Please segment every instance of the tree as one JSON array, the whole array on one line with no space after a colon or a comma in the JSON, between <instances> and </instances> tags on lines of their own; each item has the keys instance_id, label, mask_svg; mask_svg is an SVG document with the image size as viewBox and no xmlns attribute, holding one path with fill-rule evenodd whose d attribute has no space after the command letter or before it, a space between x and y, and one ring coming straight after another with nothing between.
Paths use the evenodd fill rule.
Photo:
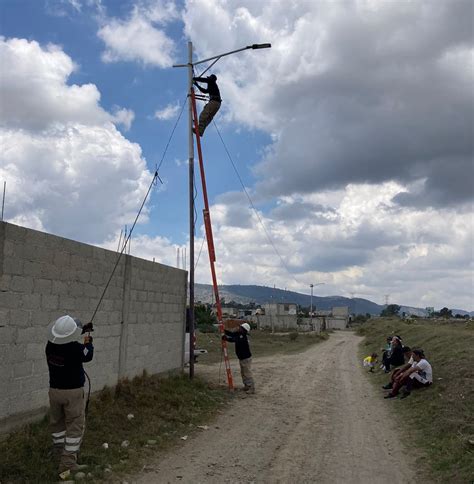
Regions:
<instances>
[{"instance_id":1,"label":"tree","mask_svg":"<svg viewBox=\"0 0 474 484\"><path fill-rule=\"evenodd\" d=\"M383 317L387 317L394 316L398 315L399 312L401 308L402 307L396 304L390 304L384 309L382 311L380 315Z\"/></svg>"},{"instance_id":2,"label":"tree","mask_svg":"<svg viewBox=\"0 0 474 484\"><path fill-rule=\"evenodd\" d=\"M439 312L439 316L445 318L452 318L452 310L448 309L447 307L443 307Z\"/></svg>"},{"instance_id":3,"label":"tree","mask_svg":"<svg viewBox=\"0 0 474 484\"><path fill-rule=\"evenodd\" d=\"M211 308L207 305L195 305L195 320L197 326L210 326L217 323L217 319L215 315L212 314Z\"/></svg>"}]
</instances>

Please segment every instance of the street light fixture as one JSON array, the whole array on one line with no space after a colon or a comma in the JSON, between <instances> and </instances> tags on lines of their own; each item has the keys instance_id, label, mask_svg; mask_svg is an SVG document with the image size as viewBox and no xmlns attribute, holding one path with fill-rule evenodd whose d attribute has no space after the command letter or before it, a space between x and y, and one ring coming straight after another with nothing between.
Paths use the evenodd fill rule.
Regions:
<instances>
[{"instance_id":1,"label":"street light fixture","mask_svg":"<svg viewBox=\"0 0 474 484\"><path fill-rule=\"evenodd\" d=\"M194 250L194 156L193 123L193 112L192 103L189 101L188 118L188 129L189 127L188 142L189 172L189 213L190 249L189 272L189 321L190 343L189 357L190 371L190 378L194 377L194 343L193 338L195 326L194 323L194 267L195 263ZM188 42L188 64L175 64L173 67L188 67L188 97L192 96L193 84L194 66L213 60L213 62L200 74L201 76L215 64L220 58L249 49L262 49L271 47L271 43L259 44L253 44L242 48L205 59L193 62L193 47L192 42Z\"/></svg>"}]
</instances>

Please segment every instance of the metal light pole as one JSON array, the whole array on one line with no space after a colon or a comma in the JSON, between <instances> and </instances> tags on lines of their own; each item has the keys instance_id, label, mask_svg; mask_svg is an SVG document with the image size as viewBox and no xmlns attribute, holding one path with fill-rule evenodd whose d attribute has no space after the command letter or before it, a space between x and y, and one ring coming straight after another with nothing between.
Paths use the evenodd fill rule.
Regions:
<instances>
[{"instance_id":1,"label":"metal light pole","mask_svg":"<svg viewBox=\"0 0 474 484\"><path fill-rule=\"evenodd\" d=\"M194 210L194 150L193 127L193 109L191 99L193 87L193 66L213 60L214 61L200 74L202 75L218 61L222 57L249 49L257 49L270 48L272 44L254 44L232 51L198 61L193 63L193 46L191 40L188 43L188 64L177 64L172 67L188 67L188 95L189 99L188 120L188 147L189 169L189 229L190 233L189 280L189 316L188 320L189 324L190 342L189 350L190 366L190 378L194 378L194 332L195 328L194 307L194 278L195 272L194 263Z\"/></svg>"},{"instance_id":2,"label":"metal light pole","mask_svg":"<svg viewBox=\"0 0 474 484\"><path fill-rule=\"evenodd\" d=\"M326 284L323 281L322 283L312 284L310 284L311 291L310 308L310 314L311 322L310 320L311 330L313 330L313 288L315 285L317 286Z\"/></svg>"}]
</instances>

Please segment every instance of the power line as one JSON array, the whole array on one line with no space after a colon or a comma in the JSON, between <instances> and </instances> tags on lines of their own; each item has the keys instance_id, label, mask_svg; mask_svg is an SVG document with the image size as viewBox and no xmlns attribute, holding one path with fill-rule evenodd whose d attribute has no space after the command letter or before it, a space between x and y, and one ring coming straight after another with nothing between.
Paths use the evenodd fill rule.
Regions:
<instances>
[{"instance_id":1,"label":"power line","mask_svg":"<svg viewBox=\"0 0 474 484\"><path fill-rule=\"evenodd\" d=\"M219 130L214 120L213 123L214 125L228 157L236 174L244 192L245 193L250 204L256 215L258 220L262 227L270 244L286 270L288 273L294 280L297 284L301 284L300 283L291 272L288 267L283 258L277 249L256 208L246 188L240 175L227 147Z\"/></svg>"}]
</instances>

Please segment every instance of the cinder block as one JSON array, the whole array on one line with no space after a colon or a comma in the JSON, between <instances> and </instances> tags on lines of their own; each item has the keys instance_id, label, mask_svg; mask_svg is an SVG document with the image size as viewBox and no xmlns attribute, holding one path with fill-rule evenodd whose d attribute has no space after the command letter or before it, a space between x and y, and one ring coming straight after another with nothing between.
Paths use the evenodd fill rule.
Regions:
<instances>
[{"instance_id":1,"label":"cinder block","mask_svg":"<svg viewBox=\"0 0 474 484\"><path fill-rule=\"evenodd\" d=\"M23 309L11 309L10 312L10 323L12 326L19 327L26 327L30 325L30 311Z\"/></svg>"},{"instance_id":2,"label":"cinder block","mask_svg":"<svg viewBox=\"0 0 474 484\"><path fill-rule=\"evenodd\" d=\"M43 274L43 266L44 265L39 262L26 260L27 261L24 261L23 271L25 275L31 276L37 278L41 277Z\"/></svg>"},{"instance_id":3,"label":"cinder block","mask_svg":"<svg viewBox=\"0 0 474 484\"><path fill-rule=\"evenodd\" d=\"M54 255L54 265L55 265L61 268L69 268L70 266L70 260L71 256L69 253L62 251L56 251Z\"/></svg>"},{"instance_id":4,"label":"cinder block","mask_svg":"<svg viewBox=\"0 0 474 484\"><path fill-rule=\"evenodd\" d=\"M52 294L59 295L67 295L69 290L69 283L64 281L59 281L55 280L53 281L52 282Z\"/></svg>"},{"instance_id":5,"label":"cinder block","mask_svg":"<svg viewBox=\"0 0 474 484\"><path fill-rule=\"evenodd\" d=\"M70 284L69 289L69 295L77 297L81 297L84 296L84 291L83 284L79 282L74 282Z\"/></svg>"},{"instance_id":6,"label":"cinder block","mask_svg":"<svg viewBox=\"0 0 474 484\"><path fill-rule=\"evenodd\" d=\"M33 292L33 278L28 276L13 276L11 283L11 291L18 292L29 293Z\"/></svg>"},{"instance_id":7,"label":"cinder block","mask_svg":"<svg viewBox=\"0 0 474 484\"><path fill-rule=\"evenodd\" d=\"M16 380L16 378L20 378L32 375L33 367L33 363L30 361L22 361L24 362L19 362L14 365L13 368L13 376Z\"/></svg>"},{"instance_id":8,"label":"cinder block","mask_svg":"<svg viewBox=\"0 0 474 484\"><path fill-rule=\"evenodd\" d=\"M76 303L76 298L71 296L66 296L63 295L59 296L59 309L66 311L72 310L77 306Z\"/></svg>"},{"instance_id":9,"label":"cinder block","mask_svg":"<svg viewBox=\"0 0 474 484\"><path fill-rule=\"evenodd\" d=\"M43 391L48 390L49 386L47 378L42 378L38 376L34 376L27 377L20 379L21 391L24 394L29 394L33 392L41 390Z\"/></svg>"},{"instance_id":10,"label":"cinder block","mask_svg":"<svg viewBox=\"0 0 474 484\"><path fill-rule=\"evenodd\" d=\"M21 298L21 306L23 309L34 310L39 310L41 307L41 295L39 294L23 294Z\"/></svg>"},{"instance_id":11,"label":"cinder block","mask_svg":"<svg viewBox=\"0 0 474 484\"><path fill-rule=\"evenodd\" d=\"M12 361L24 361L26 354L26 344L31 342L33 343L40 342L44 342L46 345L47 337L47 326L46 325L42 326L35 326L23 328L18 328L17 337L17 343L14 347L10 348L11 352L9 357L12 358Z\"/></svg>"},{"instance_id":12,"label":"cinder block","mask_svg":"<svg viewBox=\"0 0 474 484\"><path fill-rule=\"evenodd\" d=\"M100 295L100 289L98 288L94 285L89 283L87 283L83 285L84 296L92 298L95 297L99 297Z\"/></svg>"},{"instance_id":13,"label":"cinder block","mask_svg":"<svg viewBox=\"0 0 474 484\"><path fill-rule=\"evenodd\" d=\"M59 309L59 296L57 295L49 295L43 294L41 297L41 305L42 309L51 310L55 310Z\"/></svg>"},{"instance_id":14,"label":"cinder block","mask_svg":"<svg viewBox=\"0 0 474 484\"><path fill-rule=\"evenodd\" d=\"M0 341L5 344L13 344L16 342L17 334L17 328L11 325L7 326L0 325Z\"/></svg>"},{"instance_id":15,"label":"cinder block","mask_svg":"<svg viewBox=\"0 0 474 484\"><path fill-rule=\"evenodd\" d=\"M29 360L33 360L44 359L45 357L45 344L43 343L28 343L26 347L26 359Z\"/></svg>"},{"instance_id":16,"label":"cinder block","mask_svg":"<svg viewBox=\"0 0 474 484\"><path fill-rule=\"evenodd\" d=\"M5 257L3 263L3 270L5 274L16 275L22 275L23 273L23 268L24 264L23 260L19 259L15 257Z\"/></svg>"},{"instance_id":17,"label":"cinder block","mask_svg":"<svg viewBox=\"0 0 474 484\"><path fill-rule=\"evenodd\" d=\"M11 283L12 277L11 275L3 274L0 277L0 291L10 291L11 289Z\"/></svg>"},{"instance_id":18,"label":"cinder block","mask_svg":"<svg viewBox=\"0 0 474 484\"><path fill-rule=\"evenodd\" d=\"M51 294L52 285L52 281L48 279L35 279L34 282L34 292L37 293L46 295L47 294Z\"/></svg>"},{"instance_id":19,"label":"cinder block","mask_svg":"<svg viewBox=\"0 0 474 484\"><path fill-rule=\"evenodd\" d=\"M49 374L48 367L46 359L45 352L46 342L42 347L42 358L37 358L37 359L33 361L33 376L44 381L48 376Z\"/></svg>"}]
</instances>

